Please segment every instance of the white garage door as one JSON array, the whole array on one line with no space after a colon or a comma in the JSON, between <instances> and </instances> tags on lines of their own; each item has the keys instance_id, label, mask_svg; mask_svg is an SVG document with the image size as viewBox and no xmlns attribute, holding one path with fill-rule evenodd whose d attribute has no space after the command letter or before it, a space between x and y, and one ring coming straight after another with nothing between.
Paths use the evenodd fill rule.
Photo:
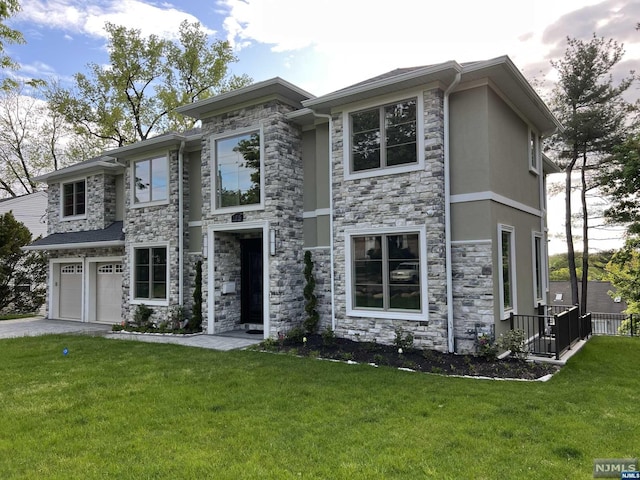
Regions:
<instances>
[{"instance_id":1,"label":"white garage door","mask_svg":"<svg viewBox=\"0 0 640 480\"><path fill-rule=\"evenodd\" d=\"M81 308L82 304L81 300L82 284L82 263L77 264L61 264L60 269L59 309L59 317L62 319L77 320L81 320Z\"/></svg>"},{"instance_id":2,"label":"white garage door","mask_svg":"<svg viewBox=\"0 0 640 480\"><path fill-rule=\"evenodd\" d=\"M96 297L96 321L107 323L120 323L122 319L121 314L122 292L122 263L118 262L107 262L97 264Z\"/></svg>"}]
</instances>

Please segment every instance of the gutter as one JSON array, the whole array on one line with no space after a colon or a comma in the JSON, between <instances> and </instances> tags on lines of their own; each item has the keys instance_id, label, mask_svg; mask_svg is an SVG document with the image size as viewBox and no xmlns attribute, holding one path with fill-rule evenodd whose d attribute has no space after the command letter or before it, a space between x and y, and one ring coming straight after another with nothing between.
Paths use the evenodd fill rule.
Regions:
<instances>
[{"instance_id":1,"label":"gutter","mask_svg":"<svg viewBox=\"0 0 640 480\"><path fill-rule=\"evenodd\" d=\"M178 254L179 290L179 306L183 308L184 302L184 274L183 270L184 266L184 222L183 213L184 209L183 192L184 187L183 182L184 159L183 157L185 145L185 140L182 140L178 152L178 216Z\"/></svg>"},{"instance_id":2,"label":"gutter","mask_svg":"<svg viewBox=\"0 0 640 480\"><path fill-rule=\"evenodd\" d=\"M462 73L458 72L452 82L444 93L444 156L445 224L445 261L447 292L447 333L448 349L449 353L455 353L454 330L453 289L451 236L451 188L450 184L451 180L450 163L450 121L449 98L452 91L460 81Z\"/></svg>"}]
</instances>

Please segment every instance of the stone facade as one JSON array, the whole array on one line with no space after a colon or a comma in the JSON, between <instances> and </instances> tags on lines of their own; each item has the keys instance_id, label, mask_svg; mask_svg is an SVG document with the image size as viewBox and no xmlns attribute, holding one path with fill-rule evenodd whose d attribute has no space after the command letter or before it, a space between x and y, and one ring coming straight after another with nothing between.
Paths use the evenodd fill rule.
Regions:
<instances>
[{"instance_id":1,"label":"stone facade","mask_svg":"<svg viewBox=\"0 0 640 480\"><path fill-rule=\"evenodd\" d=\"M100 230L105 228L115 221L116 215L116 184L114 175L102 173L88 175L85 179L86 183L86 211L85 218L67 220L63 220L61 216L61 182L53 183L48 186L48 201L47 214L48 234L73 232L78 231Z\"/></svg>"},{"instance_id":2,"label":"stone facade","mask_svg":"<svg viewBox=\"0 0 640 480\"><path fill-rule=\"evenodd\" d=\"M454 308L454 331L455 351L461 353L474 353L476 348L476 338L478 334L485 334L492 335L494 331L494 305L493 284L492 245L490 241L475 241L473 242L454 242L452 249L453 300Z\"/></svg>"},{"instance_id":3,"label":"stone facade","mask_svg":"<svg viewBox=\"0 0 640 480\"><path fill-rule=\"evenodd\" d=\"M344 179L342 116L334 118L334 142L332 154L334 191L334 232L335 290L334 295L337 335L355 339L392 343L397 327L412 332L417 346L441 350L447 350L447 301L445 256L444 153L443 92L439 88L423 92L424 106L424 129L425 161L423 170L406 173L351 180ZM423 309L428 308L428 321L403 320L401 312L396 318L369 318L348 316L346 312L346 295L350 294L352 287L346 284L346 267L345 248L351 248L345 242L345 229L395 227L399 228L426 226L428 299L423 304Z\"/></svg>"},{"instance_id":4,"label":"stone facade","mask_svg":"<svg viewBox=\"0 0 640 480\"><path fill-rule=\"evenodd\" d=\"M169 168L168 201L160 205L132 205L133 194L131 193L133 166L131 162L126 170L125 181L125 196L124 201L126 214L124 224L126 244L126 251L124 259L123 288L123 302L126 321L132 321L135 310L136 304L143 303L151 304L154 311L151 319L159 323L166 320L170 317L171 311L179 306L179 261L178 192L179 188L178 177L178 165L177 150L169 152ZM156 305L152 302L137 301L132 304L132 267L134 248L138 246L143 247L147 245L167 245L167 260L169 264L169 276L167 280L167 303L162 305Z\"/></svg>"},{"instance_id":5,"label":"stone facade","mask_svg":"<svg viewBox=\"0 0 640 480\"><path fill-rule=\"evenodd\" d=\"M217 226L231 223L231 214L227 211L220 212L212 209L211 195L214 190L212 173L215 169L212 152L213 146L212 136L222 134L232 136L236 131L251 128L261 129L264 157L260 174L264 176L263 209L237 209L243 216L243 221L237 224L237 232L214 232L214 263L215 267L213 280L203 275L203 289L209 291L209 282L213 282L213 299L207 297L204 309L208 311L210 301L214 302L214 318L221 321L220 327L227 328L237 325L239 312L238 295L222 295L220 289L226 275L237 278L236 287L239 283L239 247L230 255L229 237L242 238L246 233L243 226L251 222L268 222L269 229L276 232L276 255L264 255L268 262L264 267L269 269L269 335L275 336L280 332L285 332L301 322L304 309L303 298L303 218L301 128L285 118L285 114L293 110L290 105L274 100L265 103L215 116L203 120L202 178L203 192L203 232L209 232ZM218 268L219 264L231 269Z\"/></svg>"}]
</instances>

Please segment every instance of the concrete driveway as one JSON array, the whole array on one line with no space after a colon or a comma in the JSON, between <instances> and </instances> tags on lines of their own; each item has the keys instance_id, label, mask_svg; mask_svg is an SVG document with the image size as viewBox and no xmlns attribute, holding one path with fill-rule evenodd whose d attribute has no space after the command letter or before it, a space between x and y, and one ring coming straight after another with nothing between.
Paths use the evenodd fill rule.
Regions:
<instances>
[{"instance_id":1,"label":"concrete driveway","mask_svg":"<svg viewBox=\"0 0 640 480\"><path fill-rule=\"evenodd\" d=\"M111 325L46 319L39 317L22 319L0 321L0 339L53 334L76 334L97 335L112 339L138 341L153 343L167 343L225 351L244 348L262 342L262 336L251 335L243 332L232 332L216 335L197 334L193 335L168 335L123 333L111 331Z\"/></svg>"}]
</instances>

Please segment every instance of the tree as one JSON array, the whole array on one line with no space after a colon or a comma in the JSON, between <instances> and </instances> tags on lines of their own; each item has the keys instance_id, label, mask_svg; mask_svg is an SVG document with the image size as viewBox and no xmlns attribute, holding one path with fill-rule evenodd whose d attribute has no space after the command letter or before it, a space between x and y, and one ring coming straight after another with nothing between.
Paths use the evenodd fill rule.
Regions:
<instances>
[{"instance_id":1,"label":"tree","mask_svg":"<svg viewBox=\"0 0 640 480\"><path fill-rule=\"evenodd\" d=\"M42 173L60 168L66 165L90 158L102 150L103 145L95 140L76 135L61 116L49 110L46 103L28 94L26 84L16 83L11 88L0 92L0 192L12 197L32 193L38 188L34 178Z\"/></svg>"},{"instance_id":2,"label":"tree","mask_svg":"<svg viewBox=\"0 0 640 480\"><path fill-rule=\"evenodd\" d=\"M175 114L175 108L182 104L204 99L221 92L249 84L249 77L228 75L228 65L236 60L228 42L218 40L208 43L206 34L198 23L191 24L184 20L179 29L179 40L170 42L155 35L143 38L140 31L107 23L105 28L109 36L109 63L107 67L93 63L88 65L88 74L79 73L74 76L75 84L72 89L52 88L47 94L52 111L59 113L79 131L120 146L174 130L180 131L193 127L195 120Z\"/></svg>"},{"instance_id":3,"label":"tree","mask_svg":"<svg viewBox=\"0 0 640 480\"><path fill-rule=\"evenodd\" d=\"M16 68L16 63L6 54L5 47L5 43L20 44L24 43L23 35L18 31L10 28L5 24L5 20L15 14L20 10L20 6L18 0L0 0L0 66L2 70ZM0 89L4 90L9 88L14 84L13 80L6 78L3 73L0 83Z\"/></svg>"},{"instance_id":4,"label":"tree","mask_svg":"<svg viewBox=\"0 0 640 480\"><path fill-rule=\"evenodd\" d=\"M640 235L640 186L640 135L636 133L628 137L626 141L619 145L614 151L607 169L601 173L600 182L604 190L611 198L612 206L605 211L605 216L613 223L627 224L627 230L630 235Z\"/></svg>"},{"instance_id":5,"label":"tree","mask_svg":"<svg viewBox=\"0 0 640 480\"><path fill-rule=\"evenodd\" d=\"M616 289L616 294L622 297L627 304L626 313L640 314L640 238L632 238L627 240L624 247L616 252L607 266L607 278Z\"/></svg>"},{"instance_id":6,"label":"tree","mask_svg":"<svg viewBox=\"0 0 640 480\"><path fill-rule=\"evenodd\" d=\"M553 104L556 115L565 127L557 135L555 141L560 147L559 158L564 164L566 179L565 183L566 233L572 300L574 304L580 303L581 309L586 310L589 248L587 193L592 186L588 172L597 168L604 156L613 150L614 146L624 138L628 106L621 96L631 85L635 78L633 73L614 86L611 73L612 69L623 58L623 47L615 41L594 37L588 42L569 38L567 50L563 59L551 62L558 72L559 80L554 92ZM583 229L582 291L579 298L575 251L573 242L571 193L573 172L577 165L580 170Z\"/></svg>"},{"instance_id":7,"label":"tree","mask_svg":"<svg viewBox=\"0 0 640 480\"><path fill-rule=\"evenodd\" d=\"M31 243L31 233L25 225L17 221L11 212L0 215L0 312L8 310L20 313L30 313L38 310L44 302L46 291L44 286L46 277L46 259L42 253L34 252L25 253L21 248Z\"/></svg>"},{"instance_id":8,"label":"tree","mask_svg":"<svg viewBox=\"0 0 640 480\"><path fill-rule=\"evenodd\" d=\"M202 305L203 301L202 290L202 261L198 260L196 264L196 269L195 286L193 296L192 318L189 323L188 327L190 331L200 331L202 327Z\"/></svg>"}]
</instances>

